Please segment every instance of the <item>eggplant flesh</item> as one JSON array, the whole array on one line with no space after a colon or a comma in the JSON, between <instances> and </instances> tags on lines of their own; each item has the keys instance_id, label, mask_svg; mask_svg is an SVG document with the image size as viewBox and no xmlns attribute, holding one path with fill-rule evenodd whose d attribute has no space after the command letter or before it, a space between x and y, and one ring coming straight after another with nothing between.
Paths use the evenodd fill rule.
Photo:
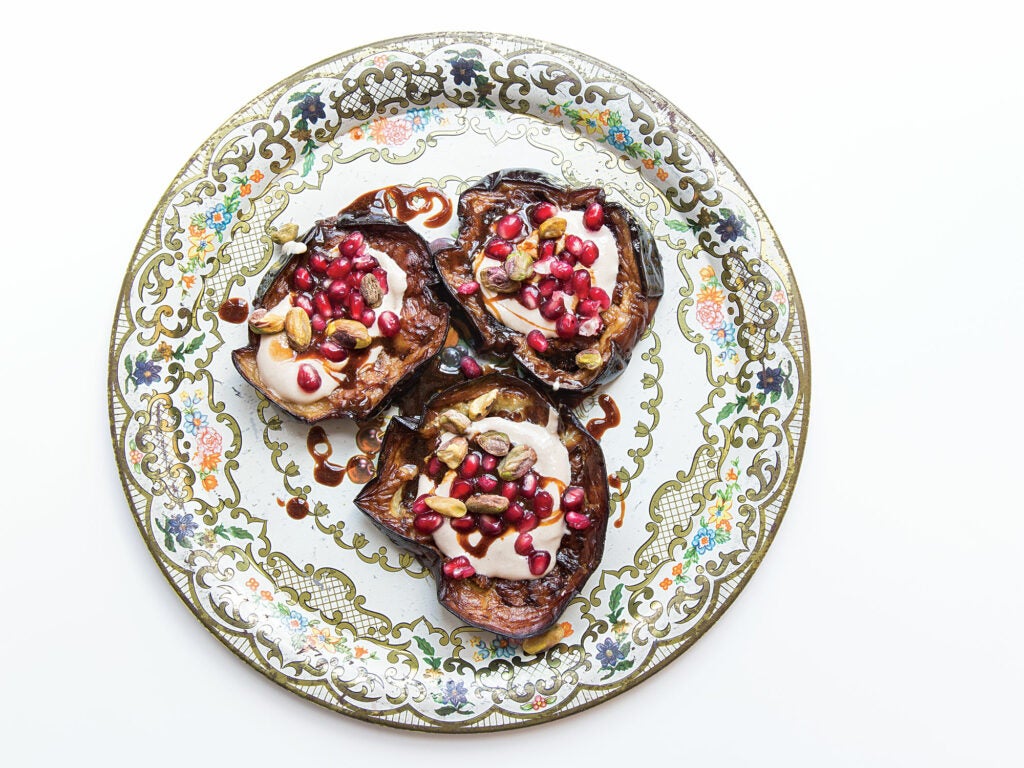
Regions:
<instances>
[{"instance_id":1,"label":"eggplant flesh","mask_svg":"<svg viewBox=\"0 0 1024 768\"><path fill-rule=\"evenodd\" d=\"M457 302L471 322L481 350L515 358L542 386L569 392L589 392L619 375L628 363L634 347L650 323L665 287L660 255L648 229L619 204L607 201L603 189L593 187L573 189L559 185L554 179L538 171L513 169L494 172L463 192L457 205L461 224L458 240L452 247L441 249L435 255L436 265L453 301ZM605 225L614 233L619 253L619 267L610 307L601 313L604 325L599 337L550 338L547 350L541 354L528 345L525 335L504 325L487 308L481 291L465 296L455 290L462 284L474 280L473 260L493 236L492 229L496 221L512 211L526 211L542 201L552 203L564 210L585 210L591 203L600 203L605 211ZM597 350L602 358L599 366L583 368L576 363L576 354L584 350Z\"/></svg>"},{"instance_id":2,"label":"eggplant flesh","mask_svg":"<svg viewBox=\"0 0 1024 768\"><path fill-rule=\"evenodd\" d=\"M521 379L494 373L453 386L431 398L420 418L393 417L387 429L378 460L377 475L358 494L354 503L395 542L414 553L434 575L439 603L468 624L515 639L533 636L551 627L597 567L602 557L609 511L608 487L604 458L599 445L565 408L559 412L558 435L569 454L571 484L584 488L583 510L592 522L584 531L567 529L554 560L555 565L544 577L520 580L494 578L478 574L465 578L451 578L442 571L445 558L430 535L415 530L412 506L415 499L419 473L425 471L425 460L432 454L440 431L438 415L449 409L464 411L473 400L496 389L497 396L487 415L547 425L551 404L536 390Z\"/></svg>"},{"instance_id":3,"label":"eggplant flesh","mask_svg":"<svg viewBox=\"0 0 1024 768\"><path fill-rule=\"evenodd\" d=\"M369 247L388 254L406 274L407 285L401 308L401 330L391 338L375 337L372 344L364 350L354 350L342 374L340 385L330 394L312 403L299 403L284 399L267 386L261 378L256 358L260 337L250 329L249 345L233 351L232 358L236 368L247 381L289 414L310 423L336 417L369 418L385 408L396 394L412 381L417 373L443 346L449 327L449 307L435 296L432 288L438 281L428 246L418 234L398 220L382 215L354 212L343 212L337 216L318 221L304 237L307 252L290 257L276 272L265 277L254 303L254 309L274 307L290 293L294 272L300 267L309 268L309 256L318 250L331 252L350 232L361 231ZM370 360L370 349L381 348L375 359ZM315 350L320 338L315 332L311 349Z\"/></svg>"}]
</instances>

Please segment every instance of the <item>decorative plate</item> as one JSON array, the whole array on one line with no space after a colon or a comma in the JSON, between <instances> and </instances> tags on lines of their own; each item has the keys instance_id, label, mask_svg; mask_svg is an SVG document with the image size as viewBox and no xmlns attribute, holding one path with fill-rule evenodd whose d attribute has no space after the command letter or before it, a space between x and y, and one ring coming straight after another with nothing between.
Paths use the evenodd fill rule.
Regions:
<instances>
[{"instance_id":1,"label":"decorative plate","mask_svg":"<svg viewBox=\"0 0 1024 768\"><path fill-rule=\"evenodd\" d=\"M667 100L626 74L580 53L537 41L490 34L441 34L389 40L336 56L290 77L243 107L203 145L167 188L131 259L118 303L110 353L109 404L114 447L130 508L158 566L199 620L241 658L285 688L349 716L408 729L473 732L525 726L575 713L636 685L676 658L714 623L753 574L777 530L797 476L807 418L810 376L802 307L793 276L772 228L747 187L709 139ZM648 223L657 240L667 278L664 299L624 375L576 408L580 420L601 432L615 508L602 565L559 621L556 645L532 656L515 643L463 625L437 605L432 579L415 558L386 539L350 502L369 475L383 424L326 423L321 434L278 410L237 375L229 353L246 342L246 325L231 315L231 303L249 302L280 253L269 234L290 221L304 228L370 190L396 185L439 188L450 200L481 176L504 167L535 167L575 185L597 185ZM427 222L442 205L416 197L411 224L429 240L454 234L458 220ZM334 462L345 476L337 487L318 482L323 462Z\"/></svg>"}]
</instances>

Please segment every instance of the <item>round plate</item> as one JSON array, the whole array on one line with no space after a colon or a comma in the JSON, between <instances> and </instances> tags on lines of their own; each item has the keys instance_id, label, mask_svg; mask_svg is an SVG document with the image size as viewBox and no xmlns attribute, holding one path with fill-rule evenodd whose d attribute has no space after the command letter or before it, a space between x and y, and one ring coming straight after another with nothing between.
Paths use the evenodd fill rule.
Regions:
<instances>
[{"instance_id":1,"label":"round plate","mask_svg":"<svg viewBox=\"0 0 1024 768\"><path fill-rule=\"evenodd\" d=\"M796 284L772 228L744 183L709 139L664 98L624 73L585 55L537 41L506 36L445 34L390 40L339 55L284 80L240 110L200 148L171 184L146 228L127 270L112 333L109 391L113 442L130 508L158 565L201 622L239 656L280 685L348 716L411 729L472 732L530 725L588 708L646 679L690 646L727 608L765 555L792 492L802 451L810 387L804 318ZM461 190L490 171L511 167L537 168L575 185L598 185L648 223L657 241L667 279L664 297L625 374L575 409L591 428L616 409L621 421L602 436L615 506L602 565L561 618L548 651L532 656L515 643L464 625L437 605L433 580L415 558L388 540L351 503L377 448L380 424L327 423L321 437L259 396L234 370L229 352L246 343L246 324L222 319L220 309L230 298L251 301L262 278L281 256L268 235L289 221L304 229L367 191L393 185L434 186L454 201ZM350 470L338 487L316 481L314 455L330 445L331 461ZM409 223L429 239L455 234L457 219L429 228L423 211Z\"/></svg>"}]
</instances>

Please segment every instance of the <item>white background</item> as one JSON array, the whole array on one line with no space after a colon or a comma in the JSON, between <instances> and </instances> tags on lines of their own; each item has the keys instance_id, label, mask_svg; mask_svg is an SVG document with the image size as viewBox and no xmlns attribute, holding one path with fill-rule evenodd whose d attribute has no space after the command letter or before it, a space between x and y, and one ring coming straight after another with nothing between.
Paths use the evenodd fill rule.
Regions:
<instances>
[{"instance_id":1,"label":"white background","mask_svg":"<svg viewBox=\"0 0 1024 768\"><path fill-rule=\"evenodd\" d=\"M474 3L452 9L386 0L373 3L137 3L121 9L96 3L25 2L4 11L0 159L7 308L2 382L6 496L0 518L0 752L6 765L344 764L557 765L671 759L675 765L1019 765L1024 621L1021 591L1022 350L1024 165L1020 20L1011 3L785 3ZM805 459L792 504L769 554L741 598L696 646L643 685L586 713L526 731L471 737L424 736L363 724L306 703L242 665L192 618L153 564L128 513L110 450L105 387L109 331L123 271L154 205L193 150L244 102L300 68L346 49L402 33L483 28L540 37L601 57L655 87L704 129L738 168L772 220L791 260L806 306L813 362L813 399Z\"/></svg>"}]
</instances>

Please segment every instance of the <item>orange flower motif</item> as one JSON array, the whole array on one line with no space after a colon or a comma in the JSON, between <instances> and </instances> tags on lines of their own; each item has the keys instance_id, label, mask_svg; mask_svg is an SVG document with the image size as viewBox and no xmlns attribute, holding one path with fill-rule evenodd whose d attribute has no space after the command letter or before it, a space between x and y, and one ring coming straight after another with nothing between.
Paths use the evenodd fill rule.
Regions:
<instances>
[{"instance_id":1,"label":"orange flower motif","mask_svg":"<svg viewBox=\"0 0 1024 768\"><path fill-rule=\"evenodd\" d=\"M681 575L683 568L683 563L678 563L671 569L672 576L677 576Z\"/></svg>"},{"instance_id":2,"label":"orange flower motif","mask_svg":"<svg viewBox=\"0 0 1024 768\"><path fill-rule=\"evenodd\" d=\"M563 638L571 636L574 632L574 631L570 622L561 622L560 626L563 632Z\"/></svg>"},{"instance_id":3,"label":"orange flower motif","mask_svg":"<svg viewBox=\"0 0 1024 768\"><path fill-rule=\"evenodd\" d=\"M182 282L186 289L191 289L195 282L195 275L183 275Z\"/></svg>"},{"instance_id":4,"label":"orange flower motif","mask_svg":"<svg viewBox=\"0 0 1024 768\"><path fill-rule=\"evenodd\" d=\"M726 475L726 480L733 481L737 480L738 476L734 468L730 468Z\"/></svg>"},{"instance_id":5,"label":"orange flower motif","mask_svg":"<svg viewBox=\"0 0 1024 768\"><path fill-rule=\"evenodd\" d=\"M357 126L357 127L352 128L349 132L350 137L354 140L362 140L365 135L361 127Z\"/></svg>"},{"instance_id":6,"label":"orange flower motif","mask_svg":"<svg viewBox=\"0 0 1024 768\"><path fill-rule=\"evenodd\" d=\"M190 224L188 230L191 237L198 237L202 236L205 231L205 227L198 226L194 224Z\"/></svg>"},{"instance_id":7,"label":"orange flower motif","mask_svg":"<svg viewBox=\"0 0 1024 768\"><path fill-rule=\"evenodd\" d=\"M550 108L552 115L557 117L562 115L561 106L556 104Z\"/></svg>"},{"instance_id":8,"label":"orange flower motif","mask_svg":"<svg viewBox=\"0 0 1024 768\"><path fill-rule=\"evenodd\" d=\"M659 585L662 589L667 590L673 583L671 579L666 577L661 581Z\"/></svg>"},{"instance_id":9,"label":"orange flower motif","mask_svg":"<svg viewBox=\"0 0 1024 768\"><path fill-rule=\"evenodd\" d=\"M662 168L657 171L656 175L659 180L664 182L668 178L668 174L666 170Z\"/></svg>"},{"instance_id":10,"label":"orange flower motif","mask_svg":"<svg viewBox=\"0 0 1024 768\"><path fill-rule=\"evenodd\" d=\"M204 476L202 482L203 488L208 491L211 491L217 487L218 483L217 479L213 474Z\"/></svg>"},{"instance_id":11,"label":"orange flower motif","mask_svg":"<svg viewBox=\"0 0 1024 768\"><path fill-rule=\"evenodd\" d=\"M702 268L699 272L700 278L706 281L711 279L715 277L715 273L714 268L709 265Z\"/></svg>"},{"instance_id":12,"label":"orange flower motif","mask_svg":"<svg viewBox=\"0 0 1024 768\"><path fill-rule=\"evenodd\" d=\"M273 602L273 595L270 591L264 590L260 592L261 598L269 602Z\"/></svg>"},{"instance_id":13,"label":"orange flower motif","mask_svg":"<svg viewBox=\"0 0 1024 768\"><path fill-rule=\"evenodd\" d=\"M654 168L654 163L653 159L647 158L642 159L642 164L646 169L650 170Z\"/></svg>"},{"instance_id":14,"label":"orange flower motif","mask_svg":"<svg viewBox=\"0 0 1024 768\"><path fill-rule=\"evenodd\" d=\"M251 192L251 184L246 183L240 187L240 192L241 196L248 196Z\"/></svg>"},{"instance_id":15,"label":"orange flower motif","mask_svg":"<svg viewBox=\"0 0 1024 768\"><path fill-rule=\"evenodd\" d=\"M360 646L355 646L354 650L354 654L356 658L361 658L367 655L368 651L364 647Z\"/></svg>"},{"instance_id":16,"label":"orange flower motif","mask_svg":"<svg viewBox=\"0 0 1024 768\"><path fill-rule=\"evenodd\" d=\"M214 471L221 460L221 456L220 453L206 453L202 455L201 464L202 471ZM206 486L206 482L204 479L204 487L209 490L216 486L216 479L213 479L213 485L208 487Z\"/></svg>"},{"instance_id":17,"label":"orange flower motif","mask_svg":"<svg viewBox=\"0 0 1024 768\"><path fill-rule=\"evenodd\" d=\"M697 296L697 301L702 302L709 301L718 304L722 304L725 299L724 293L718 288L709 286L700 291Z\"/></svg>"},{"instance_id":18,"label":"orange flower motif","mask_svg":"<svg viewBox=\"0 0 1024 768\"><path fill-rule=\"evenodd\" d=\"M249 178L252 183L258 183L264 178L264 174L258 169L251 174Z\"/></svg>"},{"instance_id":19,"label":"orange flower motif","mask_svg":"<svg viewBox=\"0 0 1024 768\"><path fill-rule=\"evenodd\" d=\"M259 582L255 578L251 578L246 581L246 586L255 591L259 587Z\"/></svg>"},{"instance_id":20,"label":"orange flower motif","mask_svg":"<svg viewBox=\"0 0 1024 768\"><path fill-rule=\"evenodd\" d=\"M726 517L720 520L716 524L716 529L723 529L728 532L731 531L731 523L725 518L731 518L731 515L726 514Z\"/></svg>"}]
</instances>

